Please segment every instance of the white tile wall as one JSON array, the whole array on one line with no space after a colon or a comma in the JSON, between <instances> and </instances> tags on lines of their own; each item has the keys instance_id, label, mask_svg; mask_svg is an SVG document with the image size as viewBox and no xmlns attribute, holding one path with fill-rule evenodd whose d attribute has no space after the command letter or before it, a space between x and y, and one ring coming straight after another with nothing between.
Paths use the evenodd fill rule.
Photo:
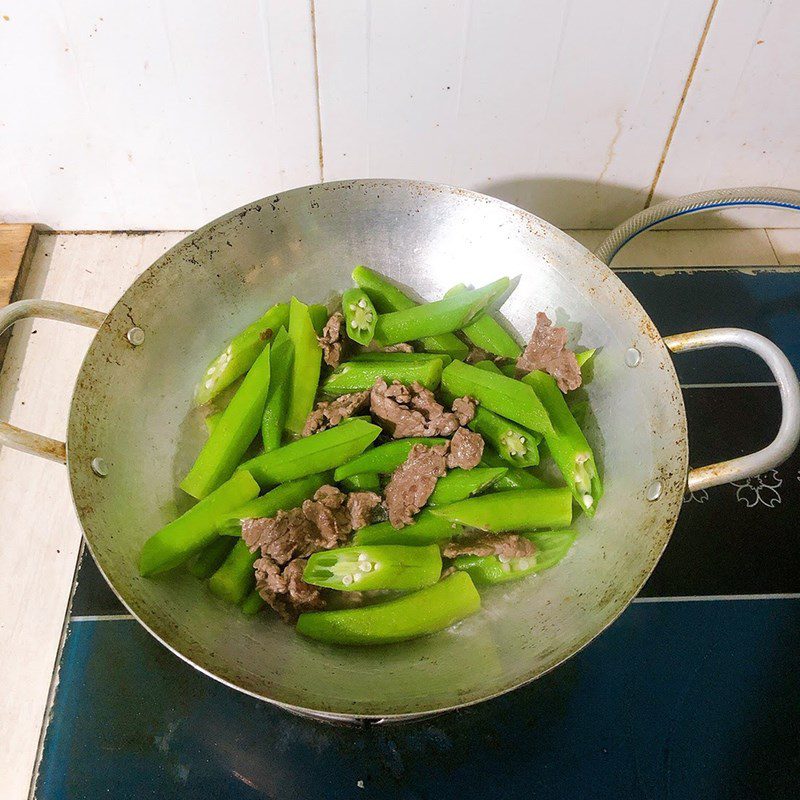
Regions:
<instances>
[{"instance_id":1,"label":"white tile wall","mask_svg":"<svg viewBox=\"0 0 800 800\"><path fill-rule=\"evenodd\" d=\"M364 176L404 176L475 187L528 207L562 227L608 228L642 207L650 194L709 15L711 23L655 189L656 198L722 185L765 184L800 185L797 32L800 28L800 5L794 0L564 0L290 0L4 0L0 18L0 219L39 221L60 229L192 228L235 206L271 192L320 180ZM727 218L751 226L800 226L800 217L748 213ZM719 219L693 217L686 226L720 225Z\"/></svg>"}]
</instances>

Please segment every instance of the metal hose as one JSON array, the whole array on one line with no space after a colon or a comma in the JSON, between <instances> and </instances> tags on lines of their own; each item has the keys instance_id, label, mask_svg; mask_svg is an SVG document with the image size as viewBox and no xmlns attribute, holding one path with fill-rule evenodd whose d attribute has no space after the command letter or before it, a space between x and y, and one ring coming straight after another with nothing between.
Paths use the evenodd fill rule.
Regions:
<instances>
[{"instance_id":1,"label":"metal hose","mask_svg":"<svg viewBox=\"0 0 800 800\"><path fill-rule=\"evenodd\" d=\"M639 212L612 230L608 237L600 244L595 253L604 263L609 264L623 246L640 233L668 220L685 215L707 210L738 206L767 206L800 210L800 191L789 189L769 187L741 187L700 192L664 201Z\"/></svg>"}]
</instances>

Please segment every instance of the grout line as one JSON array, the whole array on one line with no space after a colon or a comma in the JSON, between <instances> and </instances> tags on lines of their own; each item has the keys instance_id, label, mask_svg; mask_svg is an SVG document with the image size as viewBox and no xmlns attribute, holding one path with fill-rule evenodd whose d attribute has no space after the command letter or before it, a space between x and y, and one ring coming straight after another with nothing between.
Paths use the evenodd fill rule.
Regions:
<instances>
[{"instance_id":1,"label":"grout line","mask_svg":"<svg viewBox=\"0 0 800 800\"><path fill-rule=\"evenodd\" d=\"M682 389L701 389L724 388L740 388L763 387L777 387L777 382L763 381L765 382L742 382L720 383L710 383L680 384Z\"/></svg>"},{"instance_id":2,"label":"grout line","mask_svg":"<svg viewBox=\"0 0 800 800\"><path fill-rule=\"evenodd\" d=\"M730 595L684 596L642 597L638 597L634 598L633 603L653 603L676 602L700 602L723 601L739 601L800 599L800 593L775 593L773 594L752 594Z\"/></svg>"},{"instance_id":3,"label":"grout line","mask_svg":"<svg viewBox=\"0 0 800 800\"><path fill-rule=\"evenodd\" d=\"M781 262L770 236L769 229L763 228L764 232L773 254L775 259L776 265L781 266Z\"/></svg>"},{"instance_id":4,"label":"grout line","mask_svg":"<svg viewBox=\"0 0 800 800\"><path fill-rule=\"evenodd\" d=\"M667 157L692 81L711 26L718 2L718 0L712 0L711 6L685 83L683 91L678 103L673 120L666 139L644 207L648 208L651 203Z\"/></svg>"},{"instance_id":5,"label":"grout line","mask_svg":"<svg viewBox=\"0 0 800 800\"><path fill-rule=\"evenodd\" d=\"M315 0L310 0L310 13L312 33L312 41L314 60L314 74L318 131L318 155L320 175L320 183L324 182L324 157L321 112L320 85L318 55L317 36L316 21Z\"/></svg>"}]
</instances>

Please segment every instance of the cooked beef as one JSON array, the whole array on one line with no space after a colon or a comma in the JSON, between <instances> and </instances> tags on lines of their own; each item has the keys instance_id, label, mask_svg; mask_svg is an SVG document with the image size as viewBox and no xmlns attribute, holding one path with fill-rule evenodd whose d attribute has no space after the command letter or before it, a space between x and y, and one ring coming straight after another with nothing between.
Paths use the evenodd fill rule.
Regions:
<instances>
[{"instance_id":1,"label":"cooked beef","mask_svg":"<svg viewBox=\"0 0 800 800\"><path fill-rule=\"evenodd\" d=\"M347 506L347 497L335 487L326 485L319 488L313 499L305 500L301 507L279 512L273 517L248 519L242 521L242 537L253 553L260 548L262 556L268 556L282 566L294 557L305 557L317 551L334 547L343 542L352 530L349 510Z\"/></svg>"},{"instance_id":2,"label":"cooked beef","mask_svg":"<svg viewBox=\"0 0 800 800\"><path fill-rule=\"evenodd\" d=\"M470 411L469 402L460 402L458 412L446 411L442 405L437 402L432 392L417 382L407 386L397 381L388 386L383 378L378 378L370 393L370 408L373 416L396 438L423 436L452 436L463 420L470 421L474 415L474 403Z\"/></svg>"},{"instance_id":3,"label":"cooked beef","mask_svg":"<svg viewBox=\"0 0 800 800\"><path fill-rule=\"evenodd\" d=\"M318 610L325 607L325 600L319 588L306 583L301 579L306 563L306 558L295 558L283 567L267 555L254 562L257 590L263 599L287 622L294 623L300 613L305 611Z\"/></svg>"},{"instance_id":4,"label":"cooked beef","mask_svg":"<svg viewBox=\"0 0 800 800\"><path fill-rule=\"evenodd\" d=\"M385 490L385 499L390 523L396 529L413 522L413 517L424 506L434 489L438 478L446 474L446 455L450 444L444 444L430 447L416 443L411 449L407 460L394 471Z\"/></svg>"},{"instance_id":5,"label":"cooked beef","mask_svg":"<svg viewBox=\"0 0 800 800\"><path fill-rule=\"evenodd\" d=\"M372 523L373 510L382 503L379 495L373 492L365 491L367 492L354 492L349 494L347 498L347 507L350 519L350 523L353 530L358 530Z\"/></svg>"},{"instance_id":6,"label":"cooked beef","mask_svg":"<svg viewBox=\"0 0 800 800\"><path fill-rule=\"evenodd\" d=\"M410 343L401 342L381 348L380 347L379 352L390 353L402 352L405 353L413 353L414 351L413 347Z\"/></svg>"},{"instance_id":7,"label":"cooked beef","mask_svg":"<svg viewBox=\"0 0 800 800\"><path fill-rule=\"evenodd\" d=\"M367 408L370 400L370 394L369 389L361 392L357 392L343 395L331 401L322 401L318 403L313 411L309 414L302 432L303 437L335 426L344 420Z\"/></svg>"},{"instance_id":8,"label":"cooked beef","mask_svg":"<svg viewBox=\"0 0 800 800\"><path fill-rule=\"evenodd\" d=\"M517 534L510 533L506 534L481 534L473 537L456 539L446 544L443 549L443 555L448 558L454 558L460 555L469 555L482 556L497 555L502 560L507 561L513 558L524 558L533 555L536 551L535 545L524 537Z\"/></svg>"},{"instance_id":9,"label":"cooked beef","mask_svg":"<svg viewBox=\"0 0 800 800\"><path fill-rule=\"evenodd\" d=\"M464 427L459 427L453 436L449 444L449 449L446 462L448 468L472 469L478 465L483 455L484 442L481 436Z\"/></svg>"},{"instance_id":10,"label":"cooked beef","mask_svg":"<svg viewBox=\"0 0 800 800\"><path fill-rule=\"evenodd\" d=\"M461 426L465 426L474 418L477 404L473 397L465 396L460 398L456 398L452 404L452 409Z\"/></svg>"},{"instance_id":11,"label":"cooked beef","mask_svg":"<svg viewBox=\"0 0 800 800\"><path fill-rule=\"evenodd\" d=\"M550 374L556 381L562 392L572 391L581 385L581 371L574 353L566 348L567 332L564 327L552 327L552 323L545 313L539 311L536 316L536 325L529 342L524 351L517 361L517 367L526 372L542 370Z\"/></svg>"},{"instance_id":12,"label":"cooked beef","mask_svg":"<svg viewBox=\"0 0 800 800\"><path fill-rule=\"evenodd\" d=\"M325 363L334 368L338 366L341 360L343 351L345 335L344 328L344 315L340 312L335 312L329 319L323 329L321 336L317 337L323 351L323 356Z\"/></svg>"}]
</instances>

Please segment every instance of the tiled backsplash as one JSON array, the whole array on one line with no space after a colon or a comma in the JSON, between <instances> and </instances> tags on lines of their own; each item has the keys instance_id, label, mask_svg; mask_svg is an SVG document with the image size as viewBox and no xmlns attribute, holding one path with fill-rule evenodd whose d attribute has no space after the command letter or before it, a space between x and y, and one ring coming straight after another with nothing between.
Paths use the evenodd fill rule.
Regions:
<instances>
[{"instance_id":1,"label":"tiled backsplash","mask_svg":"<svg viewBox=\"0 0 800 800\"><path fill-rule=\"evenodd\" d=\"M0 128L0 219L41 221L58 229L191 229L249 200L299 185L351 177L410 177L471 187L516 202L564 228L609 228L655 199L720 186L754 184L800 186L799 72L795 67L800 5L792 0L609 0L554 0L548 4L519 0L235 0L179 0L126 3L11 0L0 9L0 107L8 111ZM752 211L727 213L724 221L755 227L799 226L800 214ZM688 226L720 227L720 217L694 217Z\"/></svg>"}]
</instances>

